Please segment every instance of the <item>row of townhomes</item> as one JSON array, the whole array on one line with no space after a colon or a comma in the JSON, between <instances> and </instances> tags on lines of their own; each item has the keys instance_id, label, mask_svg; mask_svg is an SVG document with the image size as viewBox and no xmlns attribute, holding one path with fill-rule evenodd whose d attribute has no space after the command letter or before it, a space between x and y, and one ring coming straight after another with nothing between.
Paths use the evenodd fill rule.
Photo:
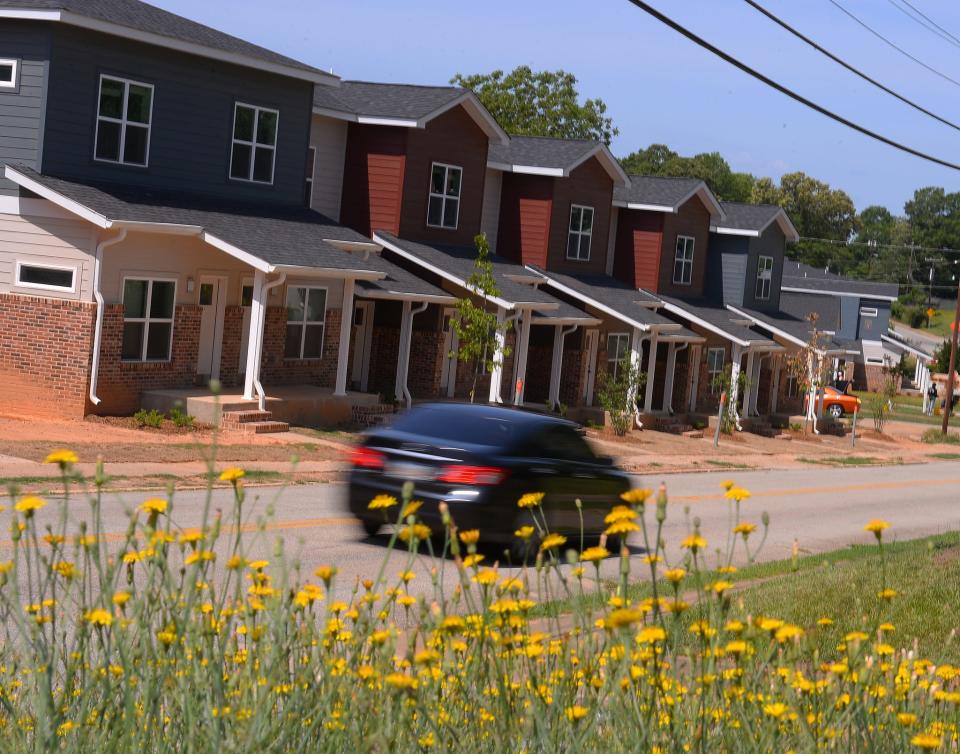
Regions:
<instances>
[{"instance_id":1,"label":"row of townhomes","mask_svg":"<svg viewBox=\"0 0 960 754\"><path fill-rule=\"evenodd\" d=\"M669 429L717 406L715 378L727 369L750 377L732 399L744 421L799 410L802 400L786 361L811 338L807 314L819 307L827 336L819 356L871 371L895 290L858 300L783 256L798 233L780 208L719 202L702 180L627 176L606 147L598 142L510 136L466 89L352 82L135 0L0 0L0 375L5 383L1 410L25 414L122 414L183 399L197 416L211 379L222 384L225 407L258 430L283 429L283 421L332 422L416 400L465 398L474 376L456 357L455 306L464 297L476 254L473 238L483 231L490 242L500 296L486 302L509 327L503 345L510 353L483 381L479 400L538 406L564 404L572 416L591 417L601 376L628 354L649 375L637 403L645 424Z\"/></svg>"}]
</instances>

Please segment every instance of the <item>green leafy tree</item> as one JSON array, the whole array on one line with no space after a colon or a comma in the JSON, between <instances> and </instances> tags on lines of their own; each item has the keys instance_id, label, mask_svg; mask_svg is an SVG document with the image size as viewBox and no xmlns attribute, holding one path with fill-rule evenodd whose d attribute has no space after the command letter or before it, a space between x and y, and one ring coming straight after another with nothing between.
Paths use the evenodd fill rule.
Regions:
<instances>
[{"instance_id":1,"label":"green leafy tree","mask_svg":"<svg viewBox=\"0 0 960 754\"><path fill-rule=\"evenodd\" d=\"M860 212L858 220L857 241L869 245L892 244L897 220L887 208L880 206L872 205Z\"/></svg>"},{"instance_id":2,"label":"green leafy tree","mask_svg":"<svg viewBox=\"0 0 960 754\"><path fill-rule=\"evenodd\" d=\"M451 83L471 90L508 133L519 135L543 136L571 139L594 139L608 145L613 137L620 133L606 113L607 105L600 99L586 99L581 105L576 76L563 70L534 72L529 66L520 66L508 73L499 69L486 74L465 75L458 73L451 79Z\"/></svg>"},{"instance_id":3,"label":"green leafy tree","mask_svg":"<svg viewBox=\"0 0 960 754\"><path fill-rule=\"evenodd\" d=\"M635 151L620 160L621 165L627 174L644 175L668 175L668 166L674 161L680 158L679 154L671 150L664 144L652 144L648 148Z\"/></svg>"},{"instance_id":4,"label":"green leafy tree","mask_svg":"<svg viewBox=\"0 0 960 754\"><path fill-rule=\"evenodd\" d=\"M460 298L457 304L457 314L452 323L459 340L457 357L473 367L473 377L469 400L474 401L478 379L482 373L490 373L502 364L502 359L510 353L510 349L505 346L501 353L497 353L497 343L500 338L504 338L510 323L498 322L496 311L491 311L489 299L501 295L494 276L488 241L485 234L481 233L474 238L477 254L473 271L466 281L468 288L478 296L479 304L470 297Z\"/></svg>"},{"instance_id":5,"label":"green leafy tree","mask_svg":"<svg viewBox=\"0 0 960 754\"><path fill-rule=\"evenodd\" d=\"M779 187L769 178L759 179L753 187L751 200L755 202L777 204L786 210L801 236L813 237L845 242L851 238L857 227L857 216L855 206L849 195L801 172L795 172L781 176Z\"/></svg>"},{"instance_id":6,"label":"green leafy tree","mask_svg":"<svg viewBox=\"0 0 960 754\"><path fill-rule=\"evenodd\" d=\"M692 157L684 157L661 144L654 144L646 149L636 151L619 161L628 174L699 178L705 181L714 193L722 200L735 201L749 201L755 180L751 174L732 171L726 160L717 152L696 154Z\"/></svg>"}]
</instances>

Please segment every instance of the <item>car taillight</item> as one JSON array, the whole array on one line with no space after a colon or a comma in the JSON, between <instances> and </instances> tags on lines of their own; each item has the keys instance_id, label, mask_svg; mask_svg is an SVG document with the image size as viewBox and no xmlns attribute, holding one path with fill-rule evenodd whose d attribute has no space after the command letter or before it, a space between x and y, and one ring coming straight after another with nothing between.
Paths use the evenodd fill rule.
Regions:
<instances>
[{"instance_id":1,"label":"car taillight","mask_svg":"<svg viewBox=\"0 0 960 754\"><path fill-rule=\"evenodd\" d=\"M495 467L463 465L455 465L453 466L446 466L441 469L437 477L438 481L456 484L483 486L495 485L502 481L507 475L506 469Z\"/></svg>"},{"instance_id":2,"label":"car taillight","mask_svg":"<svg viewBox=\"0 0 960 754\"><path fill-rule=\"evenodd\" d=\"M385 462L385 455L378 451L365 447L357 447L352 450L349 457L350 463L356 467L372 469L383 469Z\"/></svg>"}]
</instances>

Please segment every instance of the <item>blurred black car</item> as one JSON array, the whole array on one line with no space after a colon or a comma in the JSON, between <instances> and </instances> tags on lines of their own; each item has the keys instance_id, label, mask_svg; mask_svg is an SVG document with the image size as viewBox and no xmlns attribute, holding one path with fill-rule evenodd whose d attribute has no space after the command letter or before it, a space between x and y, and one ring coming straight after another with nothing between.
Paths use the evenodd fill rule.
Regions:
<instances>
[{"instance_id":1,"label":"blurred black car","mask_svg":"<svg viewBox=\"0 0 960 754\"><path fill-rule=\"evenodd\" d=\"M604 517L619 501L619 495L631 487L628 475L614 466L612 459L594 453L573 421L514 409L484 405L443 403L421 405L399 416L392 424L368 431L360 445L352 452L349 485L349 508L372 537L384 522L383 511L367 509L371 499L382 493L400 498L402 486L408 480L414 483L414 498L423 502L418 516L438 534L443 530L438 505L445 501L459 529L480 529L481 542L495 541L516 544L514 530L531 522L529 510L518 508L517 501L525 493L544 492L542 507L550 531L568 535L572 544L579 544L582 514L584 535L594 539L604 531ZM396 518L399 509L390 508L390 521ZM581 512L576 508L576 499L582 502Z\"/></svg>"}]
</instances>

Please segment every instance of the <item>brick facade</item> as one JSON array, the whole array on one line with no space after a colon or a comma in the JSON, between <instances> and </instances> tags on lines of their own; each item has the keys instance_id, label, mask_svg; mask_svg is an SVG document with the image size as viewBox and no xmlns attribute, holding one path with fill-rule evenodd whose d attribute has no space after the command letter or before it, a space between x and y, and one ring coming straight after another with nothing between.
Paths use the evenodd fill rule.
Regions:
<instances>
[{"instance_id":1,"label":"brick facade","mask_svg":"<svg viewBox=\"0 0 960 754\"><path fill-rule=\"evenodd\" d=\"M177 305L175 309L171 357L169 361L157 362L124 361L121 357L124 308L122 304L111 304L104 307L103 327L97 392L102 402L92 410L97 414L114 415L131 414L141 407L142 390L183 388L197 384L197 361L201 315L201 308L196 305Z\"/></svg>"},{"instance_id":2,"label":"brick facade","mask_svg":"<svg viewBox=\"0 0 960 754\"><path fill-rule=\"evenodd\" d=\"M219 378L222 384L227 387L240 386L243 382L243 375L240 371L241 359L246 359L246 354L240 354L242 336L243 308L239 306L226 306L224 314L220 374Z\"/></svg>"},{"instance_id":3,"label":"brick facade","mask_svg":"<svg viewBox=\"0 0 960 754\"><path fill-rule=\"evenodd\" d=\"M414 399L423 399L439 397L441 388L440 383L444 357L443 349L445 336L442 331L422 330L414 330L412 334L410 356L408 368L408 389Z\"/></svg>"},{"instance_id":4,"label":"brick facade","mask_svg":"<svg viewBox=\"0 0 960 754\"><path fill-rule=\"evenodd\" d=\"M399 328L374 326L371 338L371 349L368 379L368 391L380 394L384 402L392 402L395 397L396 372L399 352Z\"/></svg>"},{"instance_id":5,"label":"brick facade","mask_svg":"<svg viewBox=\"0 0 960 754\"><path fill-rule=\"evenodd\" d=\"M95 304L2 293L0 297L0 378L4 386L0 410L10 413L41 416L82 417L86 407L95 314Z\"/></svg>"},{"instance_id":6,"label":"brick facade","mask_svg":"<svg viewBox=\"0 0 960 754\"><path fill-rule=\"evenodd\" d=\"M261 371L261 381L264 386L275 385L308 384L331 388L335 386L340 335L341 309L327 309L321 358L313 359L286 359L284 355L286 338L287 312L286 307L267 307L266 314Z\"/></svg>"}]
</instances>

